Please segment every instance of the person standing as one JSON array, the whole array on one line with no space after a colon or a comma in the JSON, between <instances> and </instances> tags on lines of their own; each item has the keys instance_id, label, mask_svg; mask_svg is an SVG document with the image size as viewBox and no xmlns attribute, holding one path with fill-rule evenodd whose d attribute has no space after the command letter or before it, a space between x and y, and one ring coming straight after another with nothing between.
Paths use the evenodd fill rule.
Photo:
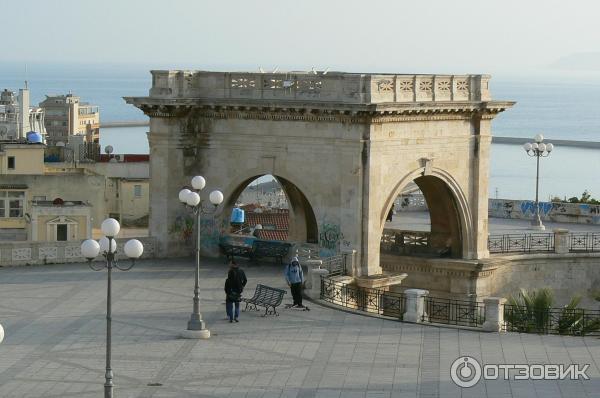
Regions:
<instances>
[{"instance_id":1,"label":"person standing","mask_svg":"<svg viewBox=\"0 0 600 398\"><path fill-rule=\"evenodd\" d=\"M226 280L224 289L226 294L226 312L230 323L234 321L239 323L239 310L241 298L241 293L243 289L237 277L236 272L232 269L230 269Z\"/></svg>"},{"instance_id":2,"label":"person standing","mask_svg":"<svg viewBox=\"0 0 600 398\"><path fill-rule=\"evenodd\" d=\"M235 272L237 281L238 281L240 288L240 293L242 293L244 288L245 287L247 283L247 279L245 273L238 265L234 260L231 260L229 264L230 266L230 270L232 270Z\"/></svg>"},{"instance_id":3,"label":"person standing","mask_svg":"<svg viewBox=\"0 0 600 398\"><path fill-rule=\"evenodd\" d=\"M303 271L298 259L295 255L291 262L286 266L284 274L287 282L288 286L290 286L291 292L293 299L293 303L292 308L304 308L302 302L302 292L301 290L304 279Z\"/></svg>"}]
</instances>

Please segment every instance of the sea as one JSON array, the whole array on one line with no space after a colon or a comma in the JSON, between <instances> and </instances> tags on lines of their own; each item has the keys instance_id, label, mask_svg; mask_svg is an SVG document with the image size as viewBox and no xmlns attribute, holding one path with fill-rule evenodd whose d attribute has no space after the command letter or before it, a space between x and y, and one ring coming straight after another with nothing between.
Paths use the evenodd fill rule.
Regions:
<instances>
[{"instance_id":1,"label":"sea","mask_svg":"<svg viewBox=\"0 0 600 398\"><path fill-rule=\"evenodd\" d=\"M524 142L531 141L533 136L541 132L549 143L554 139L586 141L600 141L600 74L553 73L537 73L530 76L508 75L493 75L490 84L493 99L517 101L515 106L499 115L492 123L493 136L522 137ZM0 90L7 88L16 91L23 86L26 79L31 93L31 104L38 104L47 95L73 93L83 100L100 106L101 122L130 121L147 121L146 117L136 108L126 104L122 96L146 96L151 85L150 67L135 65L32 65L26 69L19 65L4 65L0 63ZM557 144L550 156L540 160L540 200L547 200L553 197L568 198L581 195L585 189L594 197L600 200L600 149L587 149L583 147L563 147ZM493 144L491 150L489 192L490 198L517 199L533 199L535 194L536 160L528 156L519 145L507 144ZM112 145L117 153L149 153L146 135L148 127L101 128L101 146Z\"/></svg>"}]
</instances>

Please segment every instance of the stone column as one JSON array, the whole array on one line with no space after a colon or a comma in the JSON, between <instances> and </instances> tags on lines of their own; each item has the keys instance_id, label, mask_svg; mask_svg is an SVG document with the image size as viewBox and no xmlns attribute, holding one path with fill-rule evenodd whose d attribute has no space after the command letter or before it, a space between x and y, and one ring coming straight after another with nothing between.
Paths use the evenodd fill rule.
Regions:
<instances>
[{"instance_id":1,"label":"stone column","mask_svg":"<svg viewBox=\"0 0 600 398\"><path fill-rule=\"evenodd\" d=\"M409 289L404 291L406 299L406 305L405 312L403 316L403 321L408 322L415 323L419 323L428 318L425 310L424 299L429 293L429 291L420 289Z\"/></svg>"},{"instance_id":2,"label":"stone column","mask_svg":"<svg viewBox=\"0 0 600 398\"><path fill-rule=\"evenodd\" d=\"M552 231L554 232L554 237L555 253L562 254L569 253L569 244L568 237L569 229L556 228Z\"/></svg>"},{"instance_id":3,"label":"stone column","mask_svg":"<svg viewBox=\"0 0 600 398\"><path fill-rule=\"evenodd\" d=\"M307 267L307 274L305 280L305 289L311 289L313 285L312 284L312 275L314 271L320 269L322 264L322 260L310 259L305 261L305 263Z\"/></svg>"},{"instance_id":4,"label":"stone column","mask_svg":"<svg viewBox=\"0 0 600 398\"><path fill-rule=\"evenodd\" d=\"M491 332L499 332L502 328L504 321L503 310L504 312L504 304L506 301L506 299L498 297L488 297L483 300L484 304L485 314L485 321L483 324L483 330Z\"/></svg>"},{"instance_id":5,"label":"stone column","mask_svg":"<svg viewBox=\"0 0 600 398\"><path fill-rule=\"evenodd\" d=\"M305 290L307 296L311 299L316 300L320 299L321 285L321 277L328 275L328 271L324 269L317 269L312 270L310 275L311 277L311 287L309 290Z\"/></svg>"}]
</instances>

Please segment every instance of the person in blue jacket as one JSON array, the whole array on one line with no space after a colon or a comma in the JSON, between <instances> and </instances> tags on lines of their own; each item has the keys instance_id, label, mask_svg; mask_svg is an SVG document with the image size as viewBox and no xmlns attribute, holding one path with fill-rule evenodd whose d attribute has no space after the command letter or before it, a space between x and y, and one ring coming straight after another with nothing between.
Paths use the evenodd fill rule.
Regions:
<instances>
[{"instance_id":1,"label":"person in blue jacket","mask_svg":"<svg viewBox=\"0 0 600 398\"><path fill-rule=\"evenodd\" d=\"M303 271L298 259L295 255L291 261L286 267L284 273L288 286L290 286L291 292L293 299L293 303L292 308L304 308L302 304L302 294L301 290L304 279Z\"/></svg>"}]
</instances>

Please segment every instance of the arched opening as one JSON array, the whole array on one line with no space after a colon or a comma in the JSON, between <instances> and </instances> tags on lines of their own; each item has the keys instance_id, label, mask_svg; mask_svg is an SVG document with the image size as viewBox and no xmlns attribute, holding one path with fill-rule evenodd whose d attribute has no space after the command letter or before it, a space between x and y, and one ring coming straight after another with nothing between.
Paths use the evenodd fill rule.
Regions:
<instances>
[{"instance_id":1,"label":"arched opening","mask_svg":"<svg viewBox=\"0 0 600 398\"><path fill-rule=\"evenodd\" d=\"M229 234L252 235L258 239L309 243L318 243L318 229L315 215L312 207L306 197L295 184L282 177L267 174L252 177L242 182L231 194L226 204L226 213L230 218ZM239 217L239 210L243 210L244 218L236 220L236 213Z\"/></svg>"},{"instance_id":2,"label":"arched opening","mask_svg":"<svg viewBox=\"0 0 600 398\"><path fill-rule=\"evenodd\" d=\"M455 196L446 183L441 179L432 175L419 176L403 187L388 210L381 241L381 251L391 254L434 257L463 258L463 229Z\"/></svg>"}]
</instances>

